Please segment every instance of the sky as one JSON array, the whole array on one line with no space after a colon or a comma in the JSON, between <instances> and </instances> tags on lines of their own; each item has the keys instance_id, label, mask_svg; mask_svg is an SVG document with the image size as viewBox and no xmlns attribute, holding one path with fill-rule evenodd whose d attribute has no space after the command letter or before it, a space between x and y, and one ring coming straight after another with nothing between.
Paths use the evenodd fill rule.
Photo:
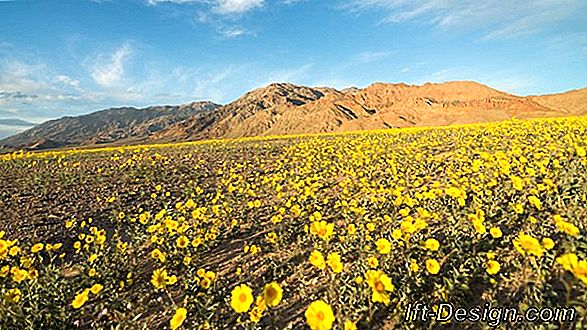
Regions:
<instances>
[{"instance_id":1,"label":"sky","mask_svg":"<svg viewBox=\"0 0 587 330\"><path fill-rule=\"evenodd\" d=\"M74 0L52 1L30 0L0 0L0 119L17 118L36 123L68 115L78 115L113 106L144 106L160 104L179 104L202 100L227 104L247 91L275 82L288 82L310 86L363 87L375 82L419 84L455 80L474 80L517 95L546 94L587 87L587 0L233 0ZM0 136L15 133L23 128L0 126Z\"/></svg>"}]
</instances>

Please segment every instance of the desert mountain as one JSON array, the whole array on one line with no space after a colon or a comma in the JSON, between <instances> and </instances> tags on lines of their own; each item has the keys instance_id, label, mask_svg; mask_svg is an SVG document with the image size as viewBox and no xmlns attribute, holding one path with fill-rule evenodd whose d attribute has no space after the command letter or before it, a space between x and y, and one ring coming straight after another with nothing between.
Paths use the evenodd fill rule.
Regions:
<instances>
[{"instance_id":1,"label":"desert mountain","mask_svg":"<svg viewBox=\"0 0 587 330\"><path fill-rule=\"evenodd\" d=\"M498 121L516 117L520 119L562 115L561 111L549 108L529 98L521 97L502 92L478 83L465 81L457 81L437 84L429 83L419 86L414 85L375 83L363 89L351 88L341 91L329 88L313 88L284 84L273 84L250 92L230 104L219 108L207 116L216 116L204 122L200 118L190 119L172 126L155 134L154 138L174 141L181 140L213 138L233 138L237 137L360 130L415 126L428 126Z\"/></svg>"},{"instance_id":2,"label":"desert mountain","mask_svg":"<svg viewBox=\"0 0 587 330\"><path fill-rule=\"evenodd\" d=\"M572 115L587 115L587 88L583 88L562 93L530 97L534 101L546 107Z\"/></svg>"},{"instance_id":3,"label":"desert mountain","mask_svg":"<svg viewBox=\"0 0 587 330\"><path fill-rule=\"evenodd\" d=\"M45 149L59 147L111 143L123 140L136 140L146 138L150 135L188 118L195 118L216 109L219 105L209 102L195 102L189 104L177 106L157 106L140 109L129 107L107 109L75 117L65 117L43 123L23 132L0 141L0 145L15 147L24 147L30 149Z\"/></svg>"},{"instance_id":4,"label":"desert mountain","mask_svg":"<svg viewBox=\"0 0 587 330\"><path fill-rule=\"evenodd\" d=\"M332 88L299 86L286 83L276 83L249 92L231 103L221 106L206 101L180 106L153 107L144 109L125 108L109 109L78 117L68 117L44 123L17 135L0 141L0 145L19 147L51 148L69 145L81 145L107 143L150 142L161 142L254 136L347 131L417 126L431 126L499 121L514 118L522 119L587 114L587 88L554 95L522 97L506 93L475 82L463 81L441 83L427 83L423 85L376 83L364 88L350 88L340 91Z\"/></svg>"},{"instance_id":5,"label":"desert mountain","mask_svg":"<svg viewBox=\"0 0 587 330\"><path fill-rule=\"evenodd\" d=\"M230 137L262 135L258 133L270 130L272 122L267 122L265 118L277 116L276 109L291 109L309 104L322 98L325 94L336 91L328 88L313 88L284 83L277 83L245 93L241 98L199 118L192 118L172 126L153 136L158 139L170 139L174 140ZM250 117L259 121L252 124L258 127L247 130L243 125Z\"/></svg>"}]
</instances>

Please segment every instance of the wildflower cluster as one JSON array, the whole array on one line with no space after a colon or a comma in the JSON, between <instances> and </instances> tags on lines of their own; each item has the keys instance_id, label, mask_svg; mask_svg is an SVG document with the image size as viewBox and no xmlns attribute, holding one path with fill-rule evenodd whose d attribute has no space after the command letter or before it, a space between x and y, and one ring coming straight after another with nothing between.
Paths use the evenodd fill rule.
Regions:
<instances>
[{"instance_id":1,"label":"wildflower cluster","mask_svg":"<svg viewBox=\"0 0 587 330\"><path fill-rule=\"evenodd\" d=\"M434 128L412 128L353 133L272 137L113 148L54 151L0 155L0 295L0 328L122 328L211 329L239 328L258 329L370 329L399 327L407 304L418 300L434 306L446 301L463 307L471 302L513 307L574 305L580 316L576 328L586 327L587 273L587 152L587 118L567 118ZM441 326L413 323L414 328Z\"/></svg>"}]
</instances>

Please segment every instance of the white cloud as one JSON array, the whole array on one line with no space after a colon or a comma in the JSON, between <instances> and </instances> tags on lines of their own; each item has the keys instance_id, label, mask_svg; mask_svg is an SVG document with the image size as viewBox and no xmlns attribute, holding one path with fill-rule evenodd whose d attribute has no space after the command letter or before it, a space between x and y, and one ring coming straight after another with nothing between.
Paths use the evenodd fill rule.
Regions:
<instances>
[{"instance_id":1,"label":"white cloud","mask_svg":"<svg viewBox=\"0 0 587 330\"><path fill-rule=\"evenodd\" d=\"M70 86L77 90L80 86L80 81L72 78L66 75L59 75L54 78L59 82L62 83L65 85Z\"/></svg>"},{"instance_id":2,"label":"white cloud","mask_svg":"<svg viewBox=\"0 0 587 330\"><path fill-rule=\"evenodd\" d=\"M109 55L105 55L103 54L98 57L98 63L94 64L91 70L91 76L97 84L106 87L112 87L119 83L123 77L125 70L125 63L129 58L132 53L132 48L127 42L113 53Z\"/></svg>"},{"instance_id":3,"label":"white cloud","mask_svg":"<svg viewBox=\"0 0 587 330\"><path fill-rule=\"evenodd\" d=\"M162 3L184 4L191 3L204 2L201 0L147 0L147 4L152 5L156 5Z\"/></svg>"},{"instance_id":4,"label":"white cloud","mask_svg":"<svg viewBox=\"0 0 587 330\"><path fill-rule=\"evenodd\" d=\"M211 100L215 102L223 102L227 101L227 95L231 86L226 86L229 82L229 78L234 77L236 73L240 71L240 69L230 67L206 74L204 79L199 79L195 81L193 90L191 92L192 98Z\"/></svg>"},{"instance_id":5,"label":"white cloud","mask_svg":"<svg viewBox=\"0 0 587 330\"><path fill-rule=\"evenodd\" d=\"M266 79L262 80L260 86L264 86L270 83L282 82L297 83L302 83L302 79L308 78L310 69L314 66L311 62L300 66L282 70L273 71L268 73Z\"/></svg>"},{"instance_id":6,"label":"white cloud","mask_svg":"<svg viewBox=\"0 0 587 330\"><path fill-rule=\"evenodd\" d=\"M399 23L409 21L418 21L444 28L479 29L489 30L485 38L513 37L549 29L555 24L567 19L575 19L579 22L587 20L587 1L581 0L512 0L506 1L498 0L351 0L344 0L346 4L342 7L355 13L364 10L377 10L384 13L383 22L392 23Z\"/></svg>"},{"instance_id":7,"label":"white cloud","mask_svg":"<svg viewBox=\"0 0 587 330\"><path fill-rule=\"evenodd\" d=\"M446 79L446 78L451 72L452 71L448 69L445 69L434 72L430 77L431 77L431 80L440 79Z\"/></svg>"},{"instance_id":8,"label":"white cloud","mask_svg":"<svg viewBox=\"0 0 587 330\"><path fill-rule=\"evenodd\" d=\"M143 0L150 6L166 5L171 6L175 5L172 9L172 14L166 13L172 19L182 18L186 19L192 24L197 23L210 25L213 29L221 38L228 39L232 39L248 35L256 35L251 30L240 25L234 23L244 17L244 15L256 9L262 8L269 3L267 0ZM299 1L308 1L306 0L298 0L294 1L290 0L279 0L279 4L286 6Z\"/></svg>"},{"instance_id":9,"label":"white cloud","mask_svg":"<svg viewBox=\"0 0 587 330\"><path fill-rule=\"evenodd\" d=\"M365 52L362 52L356 55L354 59L357 63L364 64L371 63L379 61L389 57L391 55L389 52L377 51L369 51Z\"/></svg>"},{"instance_id":10,"label":"white cloud","mask_svg":"<svg viewBox=\"0 0 587 330\"><path fill-rule=\"evenodd\" d=\"M543 50L543 54L555 58L562 63L569 61L575 61L583 59L587 56L587 30L582 32L572 33L545 38L542 42L544 46Z\"/></svg>"},{"instance_id":11,"label":"white cloud","mask_svg":"<svg viewBox=\"0 0 587 330\"><path fill-rule=\"evenodd\" d=\"M245 35L250 34L252 33L243 28L238 26L234 26L234 27L223 28L219 30L219 32L223 37L228 38L234 38Z\"/></svg>"},{"instance_id":12,"label":"white cloud","mask_svg":"<svg viewBox=\"0 0 587 330\"><path fill-rule=\"evenodd\" d=\"M265 0L217 0L213 10L218 13L223 14L234 14L243 13L255 8L263 6Z\"/></svg>"},{"instance_id":13,"label":"white cloud","mask_svg":"<svg viewBox=\"0 0 587 330\"><path fill-rule=\"evenodd\" d=\"M217 72L212 73L206 80L208 83L213 84L217 84L223 82L235 73L234 69L230 67L224 69Z\"/></svg>"},{"instance_id":14,"label":"white cloud","mask_svg":"<svg viewBox=\"0 0 587 330\"><path fill-rule=\"evenodd\" d=\"M411 65L405 67L400 70L401 73L404 73L412 71L420 68L426 64L426 62L418 62L418 63Z\"/></svg>"},{"instance_id":15,"label":"white cloud","mask_svg":"<svg viewBox=\"0 0 587 330\"><path fill-rule=\"evenodd\" d=\"M281 2L286 5L290 5L295 4L301 2L310 1L308 0L282 0Z\"/></svg>"},{"instance_id":16,"label":"white cloud","mask_svg":"<svg viewBox=\"0 0 587 330\"><path fill-rule=\"evenodd\" d=\"M139 106L146 104L180 104L200 100L209 100L215 102L225 102L236 84L242 83L242 79L247 64L217 68L193 66L175 66L169 67L160 63L152 63L141 73L141 77L127 80L116 88L103 91L97 94L103 99L110 99L114 104L129 103Z\"/></svg>"},{"instance_id":17,"label":"white cloud","mask_svg":"<svg viewBox=\"0 0 587 330\"><path fill-rule=\"evenodd\" d=\"M147 0L147 4L152 5L157 5L162 3L179 4L205 4L211 6L212 12L223 15L238 14L244 13L253 9L264 6L265 0Z\"/></svg>"},{"instance_id":18,"label":"white cloud","mask_svg":"<svg viewBox=\"0 0 587 330\"><path fill-rule=\"evenodd\" d=\"M330 87L335 89L340 90L347 88L354 87L357 85L357 81L350 81L344 78L338 77L328 77L324 79L318 79L310 81L307 85L311 86L324 87Z\"/></svg>"},{"instance_id":19,"label":"white cloud","mask_svg":"<svg viewBox=\"0 0 587 330\"><path fill-rule=\"evenodd\" d=\"M24 62L20 60L5 60L0 63L0 91L30 93L38 92L40 90L49 88L50 86L47 82L42 79L43 75L47 71L47 67L41 64L32 64Z\"/></svg>"},{"instance_id":20,"label":"white cloud","mask_svg":"<svg viewBox=\"0 0 587 330\"><path fill-rule=\"evenodd\" d=\"M80 82L66 75L56 73L52 67L38 61L7 58L0 58L0 106L5 113L9 113L19 118L38 121L56 117L68 108L84 105L93 100L92 94L83 91L80 86Z\"/></svg>"}]
</instances>

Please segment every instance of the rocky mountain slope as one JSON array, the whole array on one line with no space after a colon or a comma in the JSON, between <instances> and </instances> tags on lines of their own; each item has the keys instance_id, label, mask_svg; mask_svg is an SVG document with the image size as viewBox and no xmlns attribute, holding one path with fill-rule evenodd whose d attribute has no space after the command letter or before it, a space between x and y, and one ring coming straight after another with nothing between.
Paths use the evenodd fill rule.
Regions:
<instances>
[{"instance_id":1,"label":"rocky mountain slope","mask_svg":"<svg viewBox=\"0 0 587 330\"><path fill-rule=\"evenodd\" d=\"M45 122L21 133L0 141L0 145L9 146L14 148L43 149L60 147L111 143L123 140L133 140L144 139L157 132L185 119L198 117L216 109L219 105L209 102L196 102L178 106L157 106L140 109L128 107L107 109L76 117L66 117Z\"/></svg>"},{"instance_id":2,"label":"rocky mountain slope","mask_svg":"<svg viewBox=\"0 0 587 330\"><path fill-rule=\"evenodd\" d=\"M258 135L270 129L273 124L264 119L277 115L276 110L295 108L314 102L335 90L326 88L313 88L284 83L277 83L248 92L240 98L199 118L192 118L163 130L154 136L155 139L170 139L174 140L214 138ZM250 117L257 122L248 124L257 127L244 132L243 122L247 122Z\"/></svg>"},{"instance_id":3,"label":"rocky mountain slope","mask_svg":"<svg viewBox=\"0 0 587 330\"><path fill-rule=\"evenodd\" d=\"M235 101L208 114L216 118L202 122L200 118L190 119L172 126L155 134L153 138L173 141L210 138L231 138L251 136L330 132L417 126L429 126L498 121L516 117L522 119L538 117L561 116L563 112L543 105L530 98L520 97L502 92L476 82L459 81L437 84L430 83L419 86L413 85L375 83L363 89L352 88L341 91L329 88L313 88L284 84L274 84L252 91Z\"/></svg>"},{"instance_id":4,"label":"rocky mountain slope","mask_svg":"<svg viewBox=\"0 0 587 330\"><path fill-rule=\"evenodd\" d=\"M347 131L418 126L432 126L500 121L512 118L523 119L587 114L587 88L554 95L522 97L506 93L475 82L465 81L444 82L419 85L376 83L364 88L350 88L340 91L332 88L299 86L287 83L276 83L249 92L231 103L221 106L207 102L198 102L181 106L154 107L143 109L126 108L110 109L78 117L68 117L47 122L12 137L0 141L0 145L38 149L75 145L136 142L163 142L238 137Z\"/></svg>"}]
</instances>

